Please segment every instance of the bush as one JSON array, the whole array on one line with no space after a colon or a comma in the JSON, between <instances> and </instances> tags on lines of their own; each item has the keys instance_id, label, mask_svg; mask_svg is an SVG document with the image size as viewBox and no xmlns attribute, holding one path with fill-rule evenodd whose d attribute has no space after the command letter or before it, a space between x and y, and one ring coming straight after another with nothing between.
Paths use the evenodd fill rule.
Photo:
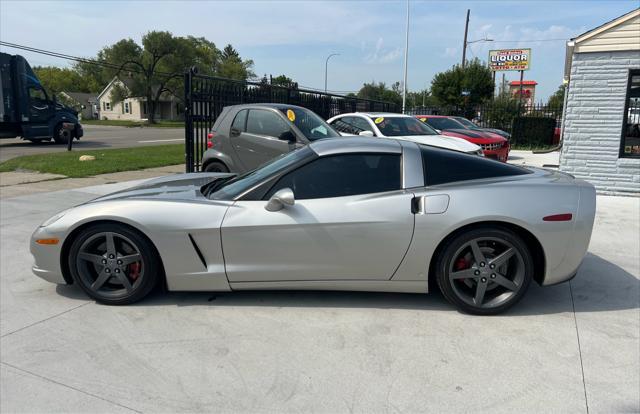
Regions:
<instances>
[{"instance_id":1,"label":"bush","mask_svg":"<svg viewBox=\"0 0 640 414\"><path fill-rule=\"evenodd\" d=\"M517 117L513 119L513 127L511 139L511 144L524 145L528 145L535 147L547 146L552 145L554 132L556 126L556 122L555 118L545 117L536 117L528 116L526 117Z\"/></svg>"}]
</instances>

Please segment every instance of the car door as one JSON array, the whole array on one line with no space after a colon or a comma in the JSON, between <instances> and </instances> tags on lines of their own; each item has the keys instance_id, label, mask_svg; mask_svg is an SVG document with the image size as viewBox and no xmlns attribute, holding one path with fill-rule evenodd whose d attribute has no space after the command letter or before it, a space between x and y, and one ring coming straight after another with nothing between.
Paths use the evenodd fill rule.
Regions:
<instances>
[{"instance_id":1,"label":"car door","mask_svg":"<svg viewBox=\"0 0 640 414\"><path fill-rule=\"evenodd\" d=\"M27 95L29 111L29 122L27 126L30 132L27 134L32 137L42 137L49 136L49 126L48 122L54 112L53 103L49 101L45 91L40 85L29 85L27 88Z\"/></svg>"},{"instance_id":2,"label":"car door","mask_svg":"<svg viewBox=\"0 0 640 414\"><path fill-rule=\"evenodd\" d=\"M274 111L266 109L249 109L247 117L245 131L230 130L230 137L233 147L245 168L251 170L272 159L295 148L295 142L279 139L283 134L289 132L293 133L290 126Z\"/></svg>"},{"instance_id":3,"label":"car door","mask_svg":"<svg viewBox=\"0 0 640 414\"><path fill-rule=\"evenodd\" d=\"M282 176L260 201L238 200L227 212L221 230L227 275L230 282L307 281L320 280L389 280L401 261L412 239L414 219L411 209L412 194L402 189L401 170L401 154L344 154L320 157ZM266 211L265 206L270 196L282 188L290 188L296 197L295 204L276 211Z\"/></svg>"}]
</instances>

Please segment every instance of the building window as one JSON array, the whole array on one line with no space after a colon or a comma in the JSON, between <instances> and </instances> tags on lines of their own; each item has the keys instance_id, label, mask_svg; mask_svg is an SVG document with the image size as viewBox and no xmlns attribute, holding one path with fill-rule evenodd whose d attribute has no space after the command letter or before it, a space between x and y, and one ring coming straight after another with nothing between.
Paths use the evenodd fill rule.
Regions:
<instances>
[{"instance_id":1,"label":"building window","mask_svg":"<svg viewBox=\"0 0 640 414\"><path fill-rule=\"evenodd\" d=\"M623 126L622 131L620 157L627 157L640 158L640 70L630 70L627 89L626 101Z\"/></svg>"},{"instance_id":2,"label":"building window","mask_svg":"<svg viewBox=\"0 0 640 414\"><path fill-rule=\"evenodd\" d=\"M130 113L130 109L129 104L130 103L126 102L124 104L124 112L126 113Z\"/></svg>"},{"instance_id":3,"label":"building window","mask_svg":"<svg viewBox=\"0 0 640 414\"><path fill-rule=\"evenodd\" d=\"M103 102L103 110L107 111L110 110L111 110L111 104L112 103L104 101L106 102Z\"/></svg>"}]
</instances>

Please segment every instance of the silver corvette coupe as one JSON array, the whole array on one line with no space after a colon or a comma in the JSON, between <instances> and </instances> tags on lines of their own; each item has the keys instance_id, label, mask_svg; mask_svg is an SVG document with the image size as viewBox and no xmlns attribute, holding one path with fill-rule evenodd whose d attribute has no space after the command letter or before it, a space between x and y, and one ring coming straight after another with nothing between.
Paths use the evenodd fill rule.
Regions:
<instances>
[{"instance_id":1,"label":"silver corvette coupe","mask_svg":"<svg viewBox=\"0 0 640 414\"><path fill-rule=\"evenodd\" d=\"M223 291L271 289L351 290L425 293L437 287L449 301L463 311L476 314L496 314L515 304L525 293L532 280L546 286L569 280L575 275L588 247L595 214L595 191L592 185L562 173L532 168L523 168L457 152L408 142L376 138L323 139L285 155L243 175L208 173L178 175L148 181L137 187L104 196L62 212L43 222L32 236L31 251L35 258L34 273L53 283L78 285L92 298L106 304L130 304L143 298L159 285L171 291Z\"/></svg>"}]
</instances>

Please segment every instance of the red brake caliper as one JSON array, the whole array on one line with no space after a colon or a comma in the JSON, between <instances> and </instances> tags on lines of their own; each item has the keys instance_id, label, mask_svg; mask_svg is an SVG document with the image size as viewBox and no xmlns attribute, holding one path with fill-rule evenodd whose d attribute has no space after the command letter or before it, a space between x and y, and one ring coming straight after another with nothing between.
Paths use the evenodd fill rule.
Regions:
<instances>
[{"instance_id":1,"label":"red brake caliper","mask_svg":"<svg viewBox=\"0 0 640 414\"><path fill-rule=\"evenodd\" d=\"M455 270L462 270L466 269L470 267L470 263L463 257L460 257L455 263Z\"/></svg>"},{"instance_id":2,"label":"red brake caliper","mask_svg":"<svg viewBox=\"0 0 640 414\"><path fill-rule=\"evenodd\" d=\"M131 263L128 267L128 274L130 279L134 281L138 278L140 274L141 266L140 262L134 262L136 263Z\"/></svg>"}]
</instances>

